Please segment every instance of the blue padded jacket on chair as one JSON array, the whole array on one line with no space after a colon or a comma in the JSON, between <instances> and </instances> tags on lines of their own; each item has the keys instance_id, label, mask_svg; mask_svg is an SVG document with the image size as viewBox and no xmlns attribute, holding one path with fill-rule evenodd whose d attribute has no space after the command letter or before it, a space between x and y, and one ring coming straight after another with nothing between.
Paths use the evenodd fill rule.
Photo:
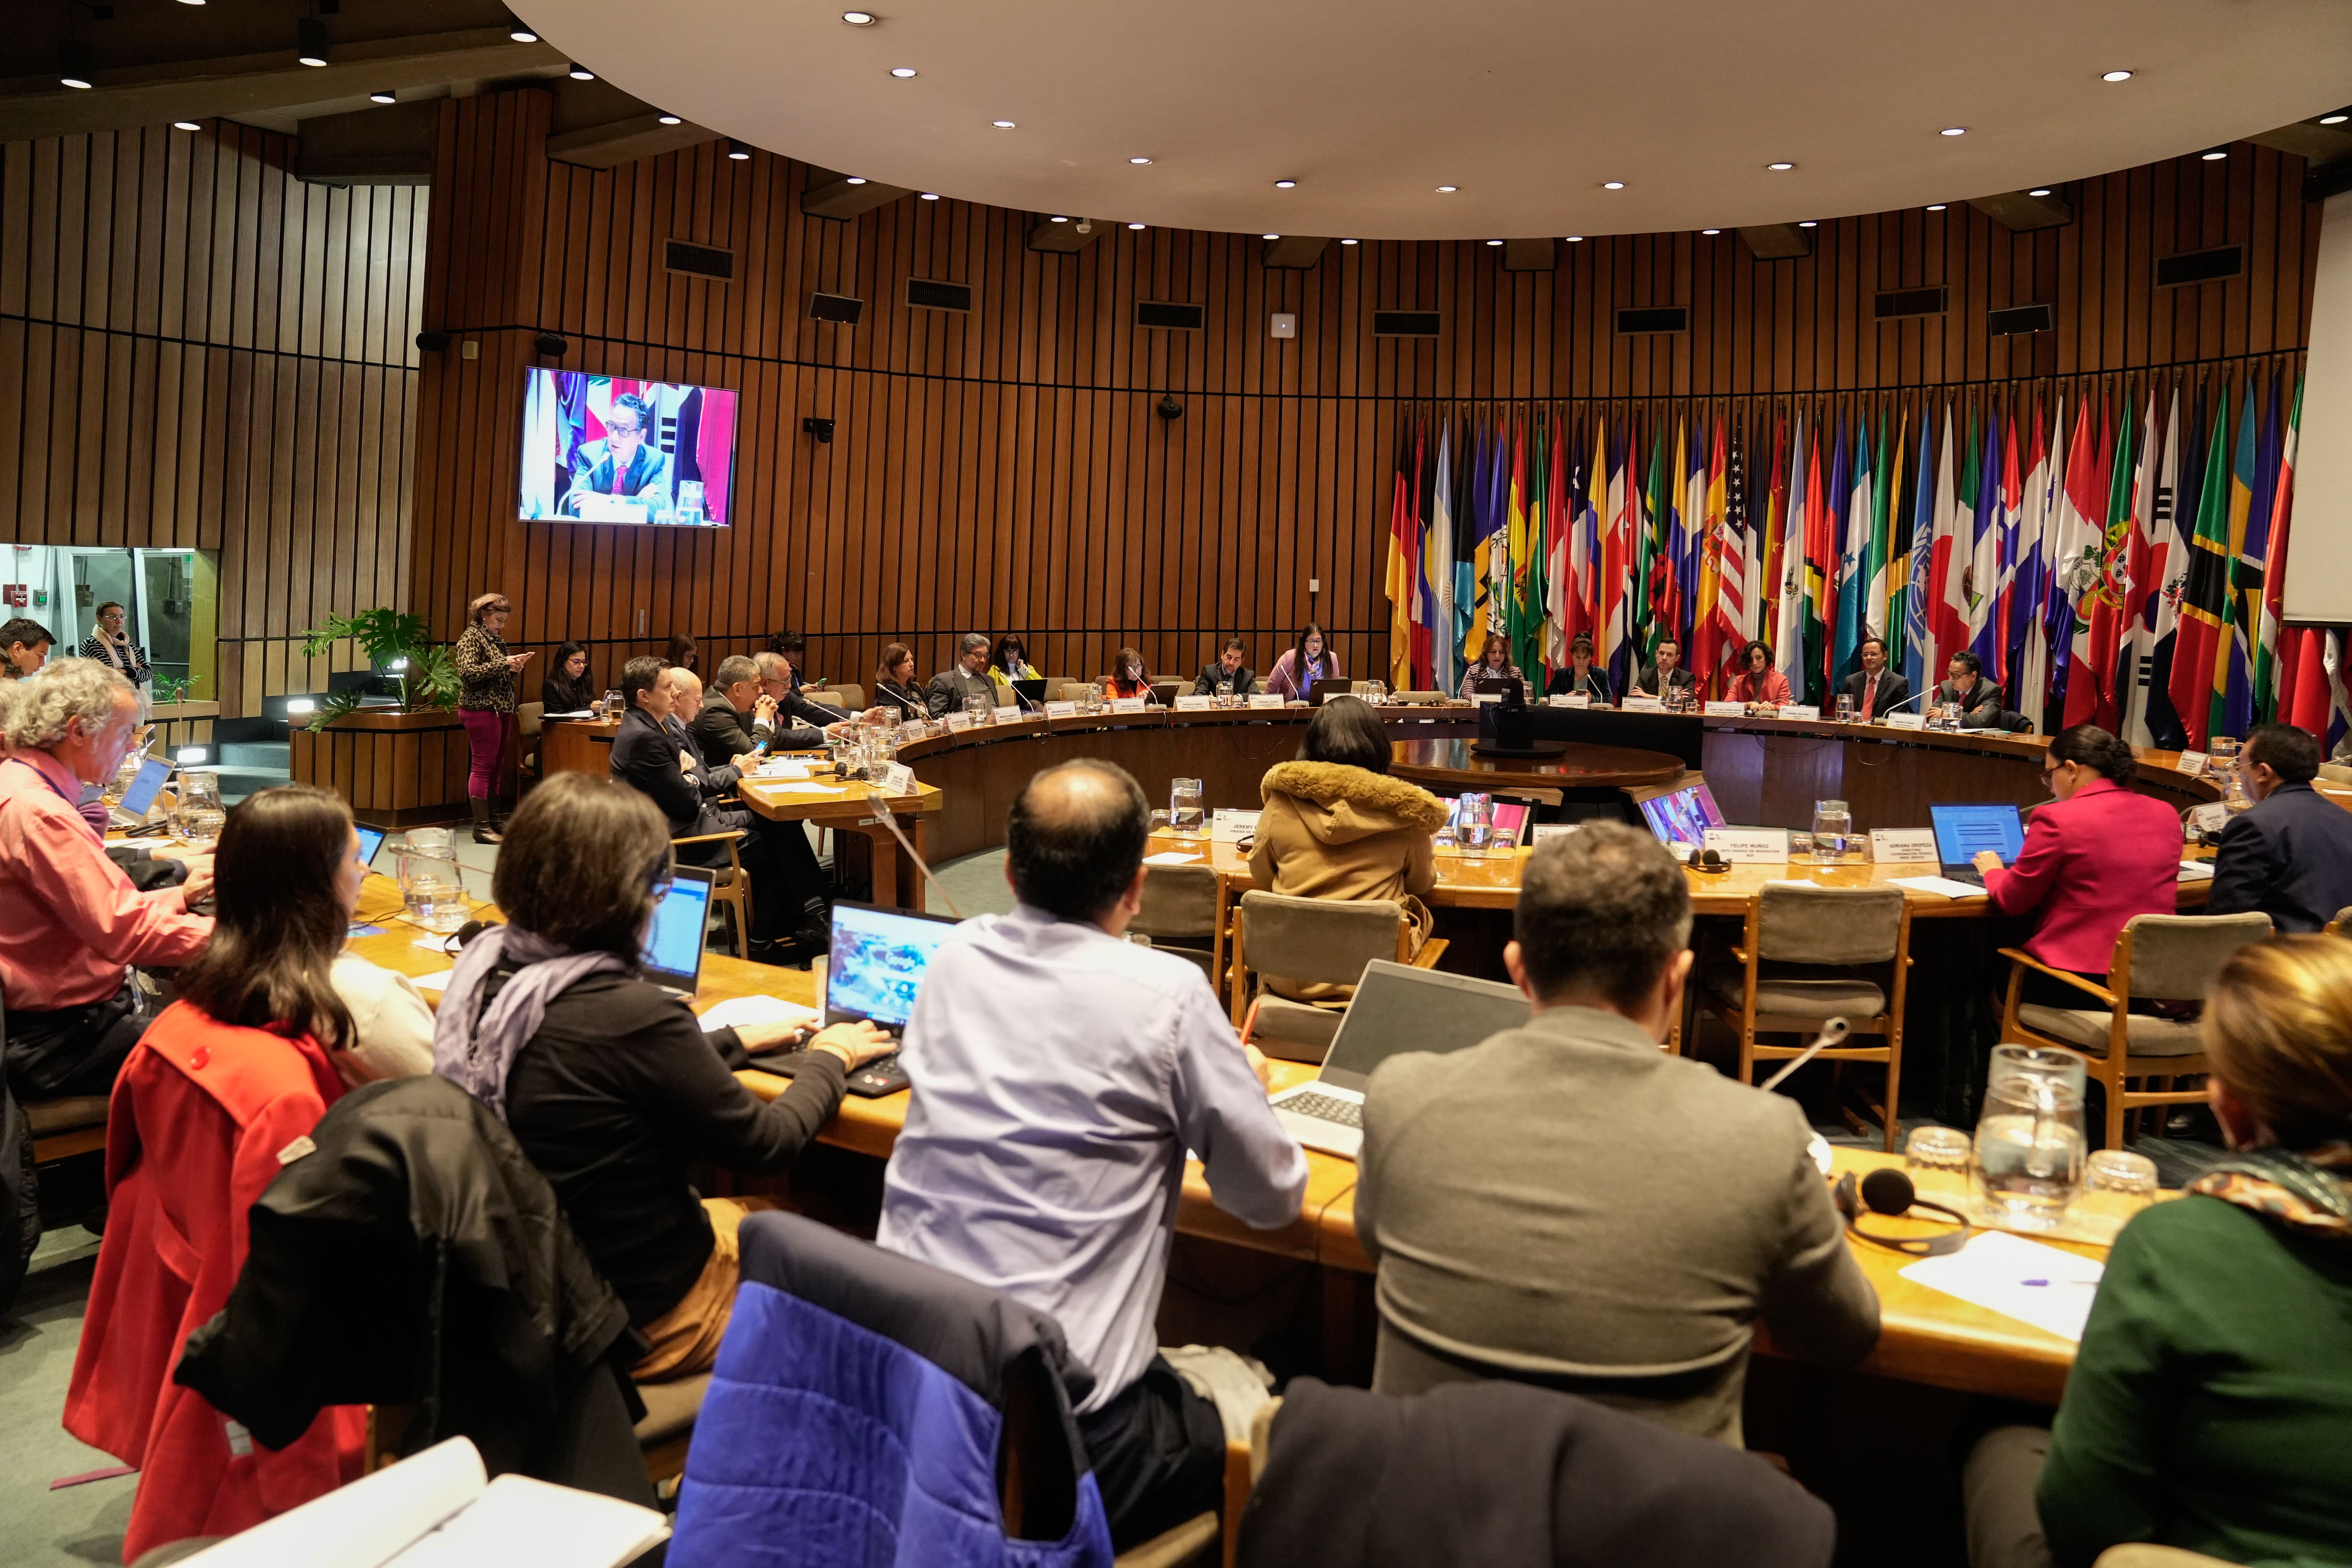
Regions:
<instances>
[{"instance_id":1,"label":"blue padded jacket on chair","mask_svg":"<svg viewBox=\"0 0 2352 1568\"><path fill-rule=\"evenodd\" d=\"M680 1568L1108 1568L1113 1557L1108 1523L1072 1411L1093 1380L1071 1356L1055 1321L984 1288L836 1232L803 1216L780 1212L752 1215L741 1228L741 1283L690 1447L667 1563Z\"/></svg>"}]
</instances>

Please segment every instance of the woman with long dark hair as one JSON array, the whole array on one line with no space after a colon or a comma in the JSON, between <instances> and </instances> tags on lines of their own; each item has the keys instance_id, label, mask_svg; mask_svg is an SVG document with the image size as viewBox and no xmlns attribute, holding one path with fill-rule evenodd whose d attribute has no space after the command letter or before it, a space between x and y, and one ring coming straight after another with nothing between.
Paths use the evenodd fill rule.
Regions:
<instances>
[{"instance_id":1,"label":"woman with long dark hair","mask_svg":"<svg viewBox=\"0 0 2352 1568\"><path fill-rule=\"evenodd\" d=\"M475 842L493 845L500 840L493 823L493 804L515 725L517 677L532 654L509 652L501 637L512 612L507 597L491 591L477 597L468 606L468 626L452 648L452 658L460 680L459 713L468 742L470 765L467 785Z\"/></svg>"},{"instance_id":2,"label":"woman with long dark hair","mask_svg":"<svg viewBox=\"0 0 2352 1568\"><path fill-rule=\"evenodd\" d=\"M543 679L541 698L545 711L550 714L584 711L604 694L595 686L585 646L577 641L566 640L557 647L551 666Z\"/></svg>"},{"instance_id":3,"label":"woman with long dark hair","mask_svg":"<svg viewBox=\"0 0 2352 1568\"><path fill-rule=\"evenodd\" d=\"M1149 697L1152 694L1151 679L1142 657L1133 647L1121 647L1113 657L1108 680L1116 698Z\"/></svg>"},{"instance_id":4,"label":"woman with long dark hair","mask_svg":"<svg viewBox=\"0 0 2352 1568\"><path fill-rule=\"evenodd\" d=\"M662 661L665 667L681 668L699 676L698 662L698 646L691 636L677 631L668 637Z\"/></svg>"},{"instance_id":5,"label":"woman with long dark hair","mask_svg":"<svg viewBox=\"0 0 2352 1568\"><path fill-rule=\"evenodd\" d=\"M900 722L924 718L928 712L924 692L916 683L916 666L913 652L905 645L894 642L885 647L876 670L875 705L894 710Z\"/></svg>"},{"instance_id":6,"label":"woman with long dark hair","mask_svg":"<svg viewBox=\"0 0 2352 1568\"><path fill-rule=\"evenodd\" d=\"M1339 679L1342 673L1337 650L1328 647L1326 633L1318 625L1309 622L1300 630L1295 646L1281 655L1265 682L1265 689L1291 700L1304 700L1315 681Z\"/></svg>"}]
</instances>

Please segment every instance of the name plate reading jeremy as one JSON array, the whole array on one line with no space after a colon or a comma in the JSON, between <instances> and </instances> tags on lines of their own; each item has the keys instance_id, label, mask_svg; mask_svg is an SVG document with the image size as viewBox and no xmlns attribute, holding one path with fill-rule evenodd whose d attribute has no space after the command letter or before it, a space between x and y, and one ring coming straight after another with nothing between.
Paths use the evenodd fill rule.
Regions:
<instances>
[{"instance_id":1,"label":"name plate reading jeremy","mask_svg":"<svg viewBox=\"0 0 2352 1568\"><path fill-rule=\"evenodd\" d=\"M1589 693L1580 691L1564 694L1557 694L1548 697L1547 701L1549 705L1556 708L1586 709L1591 706L1591 698Z\"/></svg>"},{"instance_id":2,"label":"name plate reading jeremy","mask_svg":"<svg viewBox=\"0 0 2352 1568\"><path fill-rule=\"evenodd\" d=\"M1074 700L1050 700L1044 704L1045 714L1049 720L1078 717L1078 704Z\"/></svg>"},{"instance_id":3,"label":"name plate reading jeremy","mask_svg":"<svg viewBox=\"0 0 2352 1568\"><path fill-rule=\"evenodd\" d=\"M1924 731L1926 721L1924 714L1915 711L1886 715L1884 721L1886 727L1895 730L1915 731Z\"/></svg>"},{"instance_id":4,"label":"name plate reading jeremy","mask_svg":"<svg viewBox=\"0 0 2352 1568\"><path fill-rule=\"evenodd\" d=\"M879 787L886 795L897 797L914 794L916 787L916 779L909 765L894 763L887 766Z\"/></svg>"},{"instance_id":5,"label":"name plate reading jeremy","mask_svg":"<svg viewBox=\"0 0 2352 1568\"><path fill-rule=\"evenodd\" d=\"M1871 857L1874 864L1941 864L1932 828L1877 829L1870 832Z\"/></svg>"},{"instance_id":6,"label":"name plate reading jeremy","mask_svg":"<svg viewBox=\"0 0 2352 1568\"><path fill-rule=\"evenodd\" d=\"M2177 771L2192 776L2201 776L2208 765L2209 758L2207 753L2190 751L2179 753L2176 764Z\"/></svg>"},{"instance_id":7,"label":"name plate reading jeremy","mask_svg":"<svg viewBox=\"0 0 2352 1568\"><path fill-rule=\"evenodd\" d=\"M1777 716L1782 719L1817 721L1821 718L1821 710L1818 704L1793 704L1780 706Z\"/></svg>"},{"instance_id":8,"label":"name plate reading jeremy","mask_svg":"<svg viewBox=\"0 0 2352 1568\"><path fill-rule=\"evenodd\" d=\"M958 711L952 710L944 715L943 721L950 732L960 732L972 728L973 719L968 711Z\"/></svg>"},{"instance_id":9,"label":"name plate reading jeremy","mask_svg":"<svg viewBox=\"0 0 2352 1568\"><path fill-rule=\"evenodd\" d=\"M1709 828L1705 831L1703 847L1716 851L1729 864L1787 865L1790 857L1789 832L1785 829L1758 828Z\"/></svg>"},{"instance_id":10,"label":"name plate reading jeremy","mask_svg":"<svg viewBox=\"0 0 2352 1568\"><path fill-rule=\"evenodd\" d=\"M1622 705L1623 710L1631 712L1665 712L1664 701L1658 698L1629 695Z\"/></svg>"},{"instance_id":11,"label":"name plate reading jeremy","mask_svg":"<svg viewBox=\"0 0 2352 1568\"><path fill-rule=\"evenodd\" d=\"M1146 710L1147 700L1140 697L1132 698L1115 698L1111 703L1111 711L1115 713L1140 713Z\"/></svg>"},{"instance_id":12,"label":"name plate reading jeremy","mask_svg":"<svg viewBox=\"0 0 2352 1568\"><path fill-rule=\"evenodd\" d=\"M1213 697L1202 695L1179 695L1174 700L1174 709L1179 711L1191 711L1210 710L1214 708L1215 700Z\"/></svg>"},{"instance_id":13,"label":"name plate reading jeremy","mask_svg":"<svg viewBox=\"0 0 2352 1568\"><path fill-rule=\"evenodd\" d=\"M1704 705L1705 716L1715 717L1745 717L1746 705L1740 701L1729 700L1710 700Z\"/></svg>"},{"instance_id":14,"label":"name plate reading jeremy","mask_svg":"<svg viewBox=\"0 0 2352 1568\"><path fill-rule=\"evenodd\" d=\"M994 709L992 722L1000 725L1017 723L1024 717L1024 710L1017 704L1006 706L1000 706Z\"/></svg>"},{"instance_id":15,"label":"name plate reading jeremy","mask_svg":"<svg viewBox=\"0 0 2352 1568\"><path fill-rule=\"evenodd\" d=\"M1279 693L1256 692L1249 695L1247 704L1250 709L1282 709L1286 700Z\"/></svg>"}]
</instances>

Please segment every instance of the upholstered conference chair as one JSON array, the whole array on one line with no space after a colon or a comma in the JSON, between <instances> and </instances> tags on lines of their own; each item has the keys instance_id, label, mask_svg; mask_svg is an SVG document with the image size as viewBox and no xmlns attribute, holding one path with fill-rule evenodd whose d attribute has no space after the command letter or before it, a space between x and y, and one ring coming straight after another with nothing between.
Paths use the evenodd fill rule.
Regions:
<instances>
[{"instance_id":1,"label":"upholstered conference chair","mask_svg":"<svg viewBox=\"0 0 2352 1568\"><path fill-rule=\"evenodd\" d=\"M1427 938L1417 953L1411 949L1411 930L1398 903L1388 900L1340 900L1297 897L1253 889L1242 895L1233 933L1231 987L1233 1021L1270 1057L1320 1063L1336 1035L1344 1008L1282 998L1261 984L1270 973L1304 984L1355 984L1369 962L1378 958L1433 969L1448 945L1444 939Z\"/></svg>"}]
</instances>

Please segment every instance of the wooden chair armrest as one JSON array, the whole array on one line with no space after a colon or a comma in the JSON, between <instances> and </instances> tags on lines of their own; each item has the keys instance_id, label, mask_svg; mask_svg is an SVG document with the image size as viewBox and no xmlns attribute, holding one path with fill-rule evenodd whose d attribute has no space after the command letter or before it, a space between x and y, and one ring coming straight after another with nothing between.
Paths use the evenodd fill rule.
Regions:
<instances>
[{"instance_id":1,"label":"wooden chair armrest","mask_svg":"<svg viewBox=\"0 0 2352 1568\"><path fill-rule=\"evenodd\" d=\"M740 841L749 837L748 830L731 830L726 832L673 838L670 842L675 846L680 845L726 841Z\"/></svg>"},{"instance_id":2,"label":"wooden chair armrest","mask_svg":"<svg viewBox=\"0 0 2352 1568\"><path fill-rule=\"evenodd\" d=\"M2073 973L2056 969L2043 963L2020 950L2005 948L1999 950L1999 954L2015 963L2057 979L2084 991L2097 999L2103 1005L2111 1009L2116 1005L2117 998L2108 988L2095 984Z\"/></svg>"}]
</instances>

